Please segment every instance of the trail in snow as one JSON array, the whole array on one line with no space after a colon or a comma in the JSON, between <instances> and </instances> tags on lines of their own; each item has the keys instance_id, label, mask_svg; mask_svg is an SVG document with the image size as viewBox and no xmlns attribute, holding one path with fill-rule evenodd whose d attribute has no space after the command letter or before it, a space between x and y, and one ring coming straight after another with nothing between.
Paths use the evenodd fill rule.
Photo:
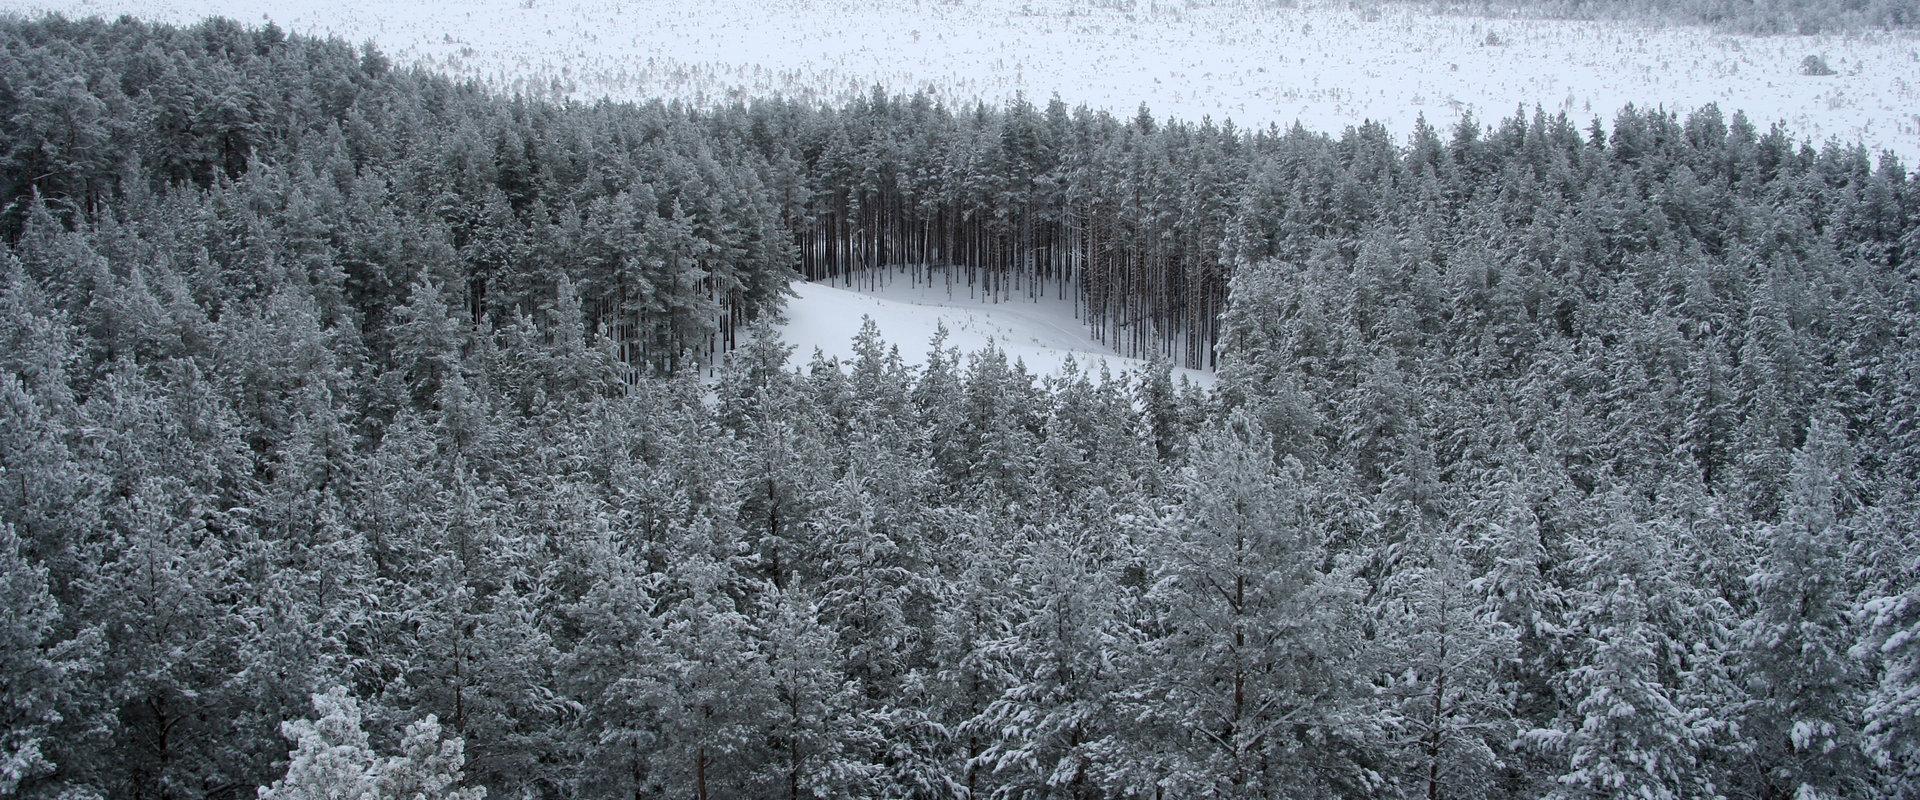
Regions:
<instances>
[{"instance_id":1,"label":"trail in snow","mask_svg":"<svg viewBox=\"0 0 1920 800\"><path fill-rule=\"evenodd\" d=\"M895 273L880 287L845 287L795 280L791 285L797 296L788 300L781 329L782 340L795 347L794 364L804 364L817 348L823 355L849 362L854 356L853 341L865 318L873 319L884 340L898 347L904 362L923 365L939 325L948 327L948 346L969 353L993 344L1037 375L1060 375L1070 357L1082 371L1097 374L1103 364L1114 373L1142 368L1145 361L1126 357L1090 337L1086 328L1074 315L1072 302L1053 296L1030 301L1023 293L999 302L969 295L965 285L955 286L951 297L943 284L913 286L904 273ZM1201 386L1212 387L1216 377L1209 371L1175 369L1176 381L1183 377Z\"/></svg>"}]
</instances>

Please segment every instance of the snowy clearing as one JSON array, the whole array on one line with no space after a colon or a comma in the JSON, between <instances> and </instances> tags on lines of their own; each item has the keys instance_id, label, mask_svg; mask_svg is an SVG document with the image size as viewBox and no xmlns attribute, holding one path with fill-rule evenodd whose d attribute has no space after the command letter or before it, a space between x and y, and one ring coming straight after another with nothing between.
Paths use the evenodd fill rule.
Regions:
<instances>
[{"instance_id":1,"label":"snowy clearing","mask_svg":"<svg viewBox=\"0 0 1920 800\"><path fill-rule=\"evenodd\" d=\"M1689 109L1710 102L1747 113L1762 130L1775 121L1818 143L1830 138L1893 150L1911 165L1920 155L1920 36L1912 32L1760 37L1720 34L1704 27L1439 15L1413 7L1359 8L1340 2L1089 2L1085 0L969 0L962 2L847 0L723 0L695 5L659 0L475 0L468 2L333 0L277 0L270 11L243 0L0 0L0 10L110 16L130 14L159 21L190 22L213 14L378 44L395 58L520 91L585 99L670 97L705 103L774 93L832 101L879 84L898 90L923 89L951 101L1061 98L1127 115L1144 102L1161 116L1229 118L1243 125L1292 124L1333 132L1371 118L1404 135L1418 115L1445 126L1467 110L1486 121L1532 106L1607 120L1626 102ZM1819 78L1800 74L1807 56L1822 55L1838 74Z\"/></svg>"},{"instance_id":2,"label":"snowy clearing","mask_svg":"<svg viewBox=\"0 0 1920 800\"><path fill-rule=\"evenodd\" d=\"M1070 357L1084 372L1097 374L1103 361L1114 374L1143 367L1144 361L1124 357L1088 337L1086 327L1074 317L1071 301L1052 297L1034 300L1018 297L998 303L971 296L964 285L956 285L950 297L944 284L914 286L905 273L895 272L881 286L840 286L796 280L790 285L798 296L788 301L781 330L783 341L795 347L792 363L804 366L815 349L846 362L854 358L853 339L867 316L873 319L885 340L898 346L904 362L924 365L929 345L940 323L949 328L948 345L965 353L980 350L991 342L1037 375L1059 375ZM1176 382L1183 376L1201 386L1212 387L1215 378L1211 372L1175 368Z\"/></svg>"}]
</instances>

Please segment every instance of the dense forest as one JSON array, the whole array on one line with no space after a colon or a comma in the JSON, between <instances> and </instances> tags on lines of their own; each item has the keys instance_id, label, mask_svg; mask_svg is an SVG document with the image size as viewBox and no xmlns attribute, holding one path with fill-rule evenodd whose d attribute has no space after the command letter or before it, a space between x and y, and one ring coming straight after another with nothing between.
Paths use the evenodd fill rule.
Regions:
<instances>
[{"instance_id":1,"label":"dense forest","mask_svg":"<svg viewBox=\"0 0 1920 800\"><path fill-rule=\"evenodd\" d=\"M375 51L216 20L189 28L49 18L0 24L0 797L1680 798L1906 798L1920 790L1920 194L1897 160L1835 145L1817 150L1718 110L1622 109L1607 125L1534 112L1399 135L1368 123L1337 135L1107 115L1064 105L955 108L882 92L835 109L769 99L719 108L528 101L392 65ZM851 364L816 358L799 370L769 330L791 279L872 280L883 263L963 292L1075 297L1095 336L1156 361L1137 375L1088 369L1038 380L997 350L963 354L934 340L921 367L867 330ZM1216 366L1216 391L1175 386L1168 365Z\"/></svg>"}]
</instances>

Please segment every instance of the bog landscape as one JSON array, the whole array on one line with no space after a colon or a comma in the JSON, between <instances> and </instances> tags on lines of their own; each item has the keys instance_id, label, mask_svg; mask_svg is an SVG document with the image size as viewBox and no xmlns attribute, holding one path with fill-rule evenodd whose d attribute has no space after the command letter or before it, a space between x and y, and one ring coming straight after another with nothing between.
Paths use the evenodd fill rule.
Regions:
<instances>
[{"instance_id":1,"label":"bog landscape","mask_svg":"<svg viewBox=\"0 0 1920 800\"><path fill-rule=\"evenodd\" d=\"M1920 54L1920 10L1901 0L958 0L472 1L0 0L0 798L440 799L521 798L1561 798L1892 799L1920 796Z\"/></svg>"}]
</instances>

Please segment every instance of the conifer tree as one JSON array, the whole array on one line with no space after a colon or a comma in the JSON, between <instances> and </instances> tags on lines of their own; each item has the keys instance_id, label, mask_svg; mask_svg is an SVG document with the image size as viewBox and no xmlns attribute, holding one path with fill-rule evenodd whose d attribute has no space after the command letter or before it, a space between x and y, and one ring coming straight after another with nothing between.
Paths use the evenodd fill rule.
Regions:
<instances>
[{"instance_id":1,"label":"conifer tree","mask_svg":"<svg viewBox=\"0 0 1920 800\"><path fill-rule=\"evenodd\" d=\"M10 524L0 523L0 600L10 611L0 629L0 671L7 675L4 706L0 706L0 784L0 793L17 797L58 796L64 789L84 787L90 765L75 762L97 743L99 720L89 718L103 711L89 693L89 682L99 667L99 632L86 628L63 639L63 629L73 630L71 623L63 624L61 607L49 592L46 571L28 561L20 540Z\"/></svg>"},{"instance_id":2,"label":"conifer tree","mask_svg":"<svg viewBox=\"0 0 1920 800\"><path fill-rule=\"evenodd\" d=\"M312 697L317 718L288 721L282 727L285 736L294 742L285 776L257 792L263 800L318 800L392 798L419 798L423 800L484 800L485 788L462 788L463 747L459 737L443 739L439 724L432 715L406 726L398 754L381 758L373 748L363 727L361 705L340 686Z\"/></svg>"},{"instance_id":3,"label":"conifer tree","mask_svg":"<svg viewBox=\"0 0 1920 800\"><path fill-rule=\"evenodd\" d=\"M1855 484L1853 457L1838 422L1823 414L1808 429L1806 443L1794 454L1781 519L1766 532L1765 560L1752 579L1757 609L1745 628L1746 654L1743 672L1750 683L1742 728L1755 744L1754 761L1761 792L1772 794L1843 797L1861 792L1867 774L1860 737L1863 678L1859 663L1847 653L1860 636L1853 621L1843 559Z\"/></svg>"},{"instance_id":4,"label":"conifer tree","mask_svg":"<svg viewBox=\"0 0 1920 800\"><path fill-rule=\"evenodd\" d=\"M1292 789L1311 792L1361 791L1380 782L1374 751L1379 735L1362 700L1370 691L1359 674L1365 646L1358 636L1359 589L1340 567L1329 570L1321 535L1303 506L1302 469L1296 462L1275 462L1268 433L1244 413L1235 413L1226 424L1200 434L1192 461L1175 483L1181 500L1168 524L1148 600L1158 608L1159 639L1148 645L1130 691L1141 707L1134 713L1164 739L1133 743L1133 756L1156 784L1183 793L1239 795Z\"/></svg>"}]
</instances>

